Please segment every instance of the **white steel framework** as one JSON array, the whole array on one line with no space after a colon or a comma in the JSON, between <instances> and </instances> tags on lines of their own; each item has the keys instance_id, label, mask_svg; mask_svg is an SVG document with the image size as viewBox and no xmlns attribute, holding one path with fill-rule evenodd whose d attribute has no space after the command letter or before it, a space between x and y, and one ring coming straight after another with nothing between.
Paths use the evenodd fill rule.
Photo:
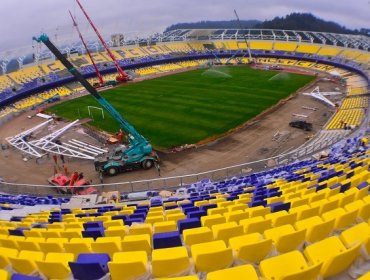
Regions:
<instances>
[{"instance_id":1,"label":"white steel framework","mask_svg":"<svg viewBox=\"0 0 370 280\"><path fill-rule=\"evenodd\" d=\"M42 154L40 153L33 147L28 143L27 138L34 132L35 132L51 122L53 120L51 119L48 120L38 125L11 137L7 137L6 139L8 143L22 152L38 158L42 157Z\"/></svg>"},{"instance_id":2,"label":"white steel framework","mask_svg":"<svg viewBox=\"0 0 370 280\"><path fill-rule=\"evenodd\" d=\"M334 92L335 93L335 94L333 94L333 92L324 92L320 92L320 91L319 87L317 87L313 89L312 92L308 93L302 93L305 95L310 96L317 99L322 101L327 104L333 107L336 105L327 98L323 95L334 95L337 94L337 92Z\"/></svg>"}]
</instances>

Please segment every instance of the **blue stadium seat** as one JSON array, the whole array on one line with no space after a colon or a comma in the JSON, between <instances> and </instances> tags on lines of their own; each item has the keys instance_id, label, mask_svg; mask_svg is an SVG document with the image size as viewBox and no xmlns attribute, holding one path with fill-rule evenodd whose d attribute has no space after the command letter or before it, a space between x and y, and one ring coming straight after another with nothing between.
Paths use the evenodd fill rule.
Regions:
<instances>
[{"instance_id":1,"label":"blue stadium seat","mask_svg":"<svg viewBox=\"0 0 370 280\"><path fill-rule=\"evenodd\" d=\"M207 212L203 210L198 210L200 211L192 211L187 213L187 217L190 218L196 218L200 219L200 217L208 215L207 214Z\"/></svg>"},{"instance_id":2,"label":"blue stadium seat","mask_svg":"<svg viewBox=\"0 0 370 280\"><path fill-rule=\"evenodd\" d=\"M82 231L82 236L85 238L91 237L95 240L99 237L103 237L105 236L104 232L104 228L88 228L84 231Z\"/></svg>"},{"instance_id":3,"label":"blue stadium seat","mask_svg":"<svg viewBox=\"0 0 370 280\"><path fill-rule=\"evenodd\" d=\"M108 268L107 264L110 260L109 254L80 254L78 257L76 262L69 262L70 267L73 275L75 279L84 280L93 280L100 279L105 276L108 272Z\"/></svg>"},{"instance_id":4,"label":"blue stadium seat","mask_svg":"<svg viewBox=\"0 0 370 280\"><path fill-rule=\"evenodd\" d=\"M11 276L11 280L42 280L42 278L36 276L32 276L20 274L14 274Z\"/></svg>"},{"instance_id":5,"label":"blue stadium seat","mask_svg":"<svg viewBox=\"0 0 370 280\"><path fill-rule=\"evenodd\" d=\"M198 218L190 218L186 219L180 220L176 223L178 224L178 229L181 234L182 234L183 230L187 229L192 228L200 227L201 225L200 219Z\"/></svg>"},{"instance_id":6,"label":"blue stadium seat","mask_svg":"<svg viewBox=\"0 0 370 280\"><path fill-rule=\"evenodd\" d=\"M271 214L272 213L285 210L288 211L289 211L291 205L290 201L289 203L283 203L279 202L281 203L274 203L270 205L271 210Z\"/></svg>"},{"instance_id":7,"label":"blue stadium seat","mask_svg":"<svg viewBox=\"0 0 370 280\"><path fill-rule=\"evenodd\" d=\"M181 237L179 232L175 231L171 232L159 233L155 233L153 236L153 249L169 248L171 247L182 246Z\"/></svg>"},{"instance_id":8,"label":"blue stadium seat","mask_svg":"<svg viewBox=\"0 0 370 280\"><path fill-rule=\"evenodd\" d=\"M95 228L104 228L103 223L102 221L91 221L84 223L83 226L85 230Z\"/></svg>"}]
</instances>

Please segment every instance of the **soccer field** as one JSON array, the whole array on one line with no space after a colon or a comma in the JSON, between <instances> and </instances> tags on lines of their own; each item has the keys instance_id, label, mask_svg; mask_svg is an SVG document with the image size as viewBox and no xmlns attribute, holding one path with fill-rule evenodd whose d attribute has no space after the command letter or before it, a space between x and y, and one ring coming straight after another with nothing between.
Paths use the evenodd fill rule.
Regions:
<instances>
[{"instance_id":1,"label":"soccer field","mask_svg":"<svg viewBox=\"0 0 370 280\"><path fill-rule=\"evenodd\" d=\"M245 66L236 66L234 67L221 67L209 69L201 69L167 76L119 87L103 92L102 95L145 137L157 148L168 148L184 144L196 143L207 138L221 135L251 119L288 96L315 78L311 76L252 69ZM65 102L48 109L57 115L70 120L88 118L88 106L102 107L90 96L85 96L80 98ZM93 110L93 120L90 124L100 129L113 133L119 130L118 124L106 113L104 121L99 110Z\"/></svg>"}]
</instances>

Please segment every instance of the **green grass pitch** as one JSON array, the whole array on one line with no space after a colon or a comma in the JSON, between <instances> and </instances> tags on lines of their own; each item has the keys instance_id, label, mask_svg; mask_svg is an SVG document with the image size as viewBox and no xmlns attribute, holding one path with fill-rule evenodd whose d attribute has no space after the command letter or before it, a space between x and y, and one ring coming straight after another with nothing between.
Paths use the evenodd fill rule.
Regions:
<instances>
[{"instance_id":1,"label":"green grass pitch","mask_svg":"<svg viewBox=\"0 0 370 280\"><path fill-rule=\"evenodd\" d=\"M168 148L184 144L196 143L207 138L221 135L251 119L314 79L315 77L295 74L280 73L272 71L258 70L243 66L235 67L221 67L209 69L200 69L158 78L124 86L105 91L102 95L144 136L157 148ZM87 105L101 107L90 95L59 104L48 110L69 120L88 117ZM90 124L100 129L113 133L118 132L119 126L106 112L104 121L99 111L93 110L94 120Z\"/></svg>"}]
</instances>

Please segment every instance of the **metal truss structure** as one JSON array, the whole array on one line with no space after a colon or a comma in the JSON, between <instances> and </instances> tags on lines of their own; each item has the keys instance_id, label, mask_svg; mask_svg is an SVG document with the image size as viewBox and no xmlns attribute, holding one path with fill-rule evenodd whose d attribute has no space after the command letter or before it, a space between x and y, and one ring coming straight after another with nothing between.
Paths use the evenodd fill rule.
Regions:
<instances>
[{"instance_id":1,"label":"metal truss structure","mask_svg":"<svg viewBox=\"0 0 370 280\"><path fill-rule=\"evenodd\" d=\"M26 154L39 158L46 154L39 152L40 150L48 153L66 156L67 157L91 160L94 160L97 156L109 152L106 150L75 139L69 140L65 143L57 140L60 136L72 127L77 124L79 120L72 122L48 135L36 140L28 141L29 136L34 132L49 124L52 120L50 119L38 125L15 136L6 138L9 144Z\"/></svg>"},{"instance_id":2,"label":"metal truss structure","mask_svg":"<svg viewBox=\"0 0 370 280\"><path fill-rule=\"evenodd\" d=\"M80 120L75 120L74 122L70 123L56 131L40 139L29 142L30 145L44 151L54 154L63 155L69 157L85 159L93 160L94 157L79 150L74 149L70 147L64 145L59 141L55 141L58 137L64 133L78 122Z\"/></svg>"},{"instance_id":3,"label":"metal truss structure","mask_svg":"<svg viewBox=\"0 0 370 280\"><path fill-rule=\"evenodd\" d=\"M335 95L339 93L337 92L320 92L320 91L319 87L317 87L313 89L312 92L308 93L303 93L303 95L310 96L321 101L322 101L327 104L331 106L331 107L335 107L335 104L332 102L327 98L323 95Z\"/></svg>"},{"instance_id":4,"label":"metal truss structure","mask_svg":"<svg viewBox=\"0 0 370 280\"><path fill-rule=\"evenodd\" d=\"M35 157L38 158L42 157L42 154L35 149L35 148L31 146L27 140L31 135L33 133L50 123L53 120L51 119L48 120L32 128L11 137L7 137L6 139L9 144L21 151L21 152Z\"/></svg>"}]
</instances>

